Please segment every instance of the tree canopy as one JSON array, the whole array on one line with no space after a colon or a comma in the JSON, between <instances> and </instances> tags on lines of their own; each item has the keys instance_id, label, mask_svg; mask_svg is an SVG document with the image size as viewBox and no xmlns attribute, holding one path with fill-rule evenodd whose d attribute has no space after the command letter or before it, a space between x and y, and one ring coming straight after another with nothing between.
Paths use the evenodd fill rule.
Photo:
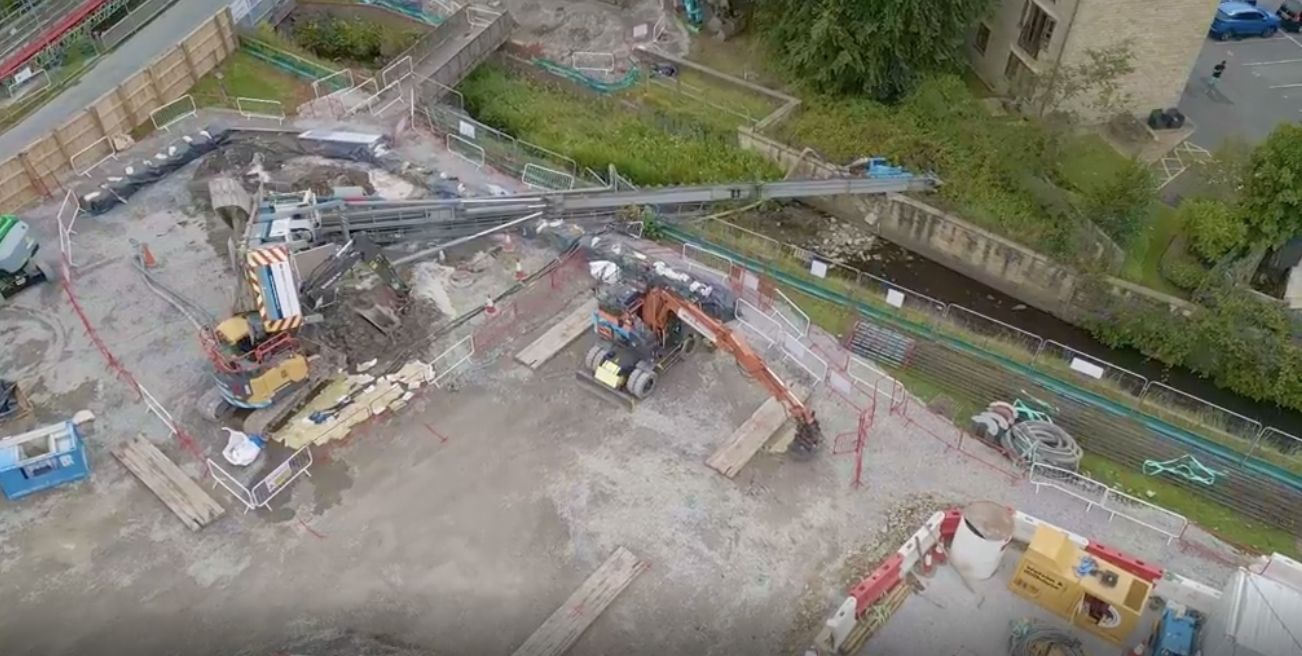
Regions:
<instances>
[{"instance_id":1,"label":"tree canopy","mask_svg":"<svg viewBox=\"0 0 1302 656\"><path fill-rule=\"evenodd\" d=\"M815 91L835 95L865 94L884 101L898 100L911 89L917 73L948 70L962 61L962 47L971 27L990 10L991 0L758 0L755 20L777 61L782 62L792 76Z\"/></svg>"},{"instance_id":2,"label":"tree canopy","mask_svg":"<svg viewBox=\"0 0 1302 656\"><path fill-rule=\"evenodd\" d=\"M1255 149L1249 160L1243 182L1236 215L1246 228L1246 243L1268 245L1276 248L1293 237L1302 235L1302 127L1288 123L1281 123L1264 142Z\"/></svg>"}]
</instances>

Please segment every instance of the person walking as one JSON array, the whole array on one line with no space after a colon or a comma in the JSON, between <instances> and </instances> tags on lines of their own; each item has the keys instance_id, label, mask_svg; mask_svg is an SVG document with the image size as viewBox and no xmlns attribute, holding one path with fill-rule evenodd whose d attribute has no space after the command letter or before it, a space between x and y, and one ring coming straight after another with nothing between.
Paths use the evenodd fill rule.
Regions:
<instances>
[{"instance_id":1,"label":"person walking","mask_svg":"<svg viewBox=\"0 0 1302 656\"><path fill-rule=\"evenodd\" d=\"M1225 61L1223 60L1214 67L1213 71L1208 83L1209 88L1216 88L1227 66Z\"/></svg>"}]
</instances>

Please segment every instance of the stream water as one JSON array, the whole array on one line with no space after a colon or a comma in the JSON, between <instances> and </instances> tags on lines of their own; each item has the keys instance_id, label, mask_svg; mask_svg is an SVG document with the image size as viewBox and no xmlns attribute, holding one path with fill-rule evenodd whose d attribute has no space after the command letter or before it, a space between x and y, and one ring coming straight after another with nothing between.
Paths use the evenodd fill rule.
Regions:
<instances>
[{"instance_id":1,"label":"stream water","mask_svg":"<svg viewBox=\"0 0 1302 656\"><path fill-rule=\"evenodd\" d=\"M887 241L839 224L832 230L829 217L801 208L786 208L780 214L748 215L736 219L735 223L784 242L804 246L832 257L821 246L830 242L833 249L840 243L869 244L857 256L841 255L838 261L939 301L958 305L1064 345L1081 353L1156 381L1295 436L1302 436L1302 414L1250 399L1219 387L1187 369L1167 366L1130 348L1115 349L1100 343L1086 330L1066 322Z\"/></svg>"}]
</instances>

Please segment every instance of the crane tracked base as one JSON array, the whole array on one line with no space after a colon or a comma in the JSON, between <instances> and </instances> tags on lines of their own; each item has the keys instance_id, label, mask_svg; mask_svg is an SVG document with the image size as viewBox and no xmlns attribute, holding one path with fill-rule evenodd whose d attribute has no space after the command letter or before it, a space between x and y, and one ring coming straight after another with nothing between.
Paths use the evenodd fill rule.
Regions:
<instances>
[{"instance_id":1,"label":"crane tracked base","mask_svg":"<svg viewBox=\"0 0 1302 656\"><path fill-rule=\"evenodd\" d=\"M622 390L615 390L601 382L591 373L579 369L576 373L576 379L581 383L583 388L602 399L626 410L631 411L635 409L638 403L638 399L632 395Z\"/></svg>"}]
</instances>

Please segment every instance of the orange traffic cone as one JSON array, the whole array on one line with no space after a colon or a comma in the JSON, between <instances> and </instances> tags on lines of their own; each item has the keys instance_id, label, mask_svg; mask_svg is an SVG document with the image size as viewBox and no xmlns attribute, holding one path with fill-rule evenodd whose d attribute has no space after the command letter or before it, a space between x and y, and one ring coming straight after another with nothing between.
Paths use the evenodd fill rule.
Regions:
<instances>
[{"instance_id":1,"label":"orange traffic cone","mask_svg":"<svg viewBox=\"0 0 1302 656\"><path fill-rule=\"evenodd\" d=\"M948 559L946 548L943 542L938 541L932 551L934 562L938 565L945 565Z\"/></svg>"},{"instance_id":2,"label":"orange traffic cone","mask_svg":"<svg viewBox=\"0 0 1302 656\"><path fill-rule=\"evenodd\" d=\"M527 277L521 262L516 262L515 267L515 279L519 282L523 282Z\"/></svg>"},{"instance_id":3,"label":"orange traffic cone","mask_svg":"<svg viewBox=\"0 0 1302 656\"><path fill-rule=\"evenodd\" d=\"M497 310L495 306L493 298L490 295L487 299L486 304L484 308L485 314L489 316L493 316L496 314Z\"/></svg>"},{"instance_id":4,"label":"orange traffic cone","mask_svg":"<svg viewBox=\"0 0 1302 656\"><path fill-rule=\"evenodd\" d=\"M157 266L157 262L151 250L147 244L141 244L141 255L142 263L145 268L153 268Z\"/></svg>"},{"instance_id":5,"label":"orange traffic cone","mask_svg":"<svg viewBox=\"0 0 1302 656\"><path fill-rule=\"evenodd\" d=\"M515 246L513 242L510 234L506 234L503 242L501 246L503 253L513 253L515 250Z\"/></svg>"}]
</instances>

